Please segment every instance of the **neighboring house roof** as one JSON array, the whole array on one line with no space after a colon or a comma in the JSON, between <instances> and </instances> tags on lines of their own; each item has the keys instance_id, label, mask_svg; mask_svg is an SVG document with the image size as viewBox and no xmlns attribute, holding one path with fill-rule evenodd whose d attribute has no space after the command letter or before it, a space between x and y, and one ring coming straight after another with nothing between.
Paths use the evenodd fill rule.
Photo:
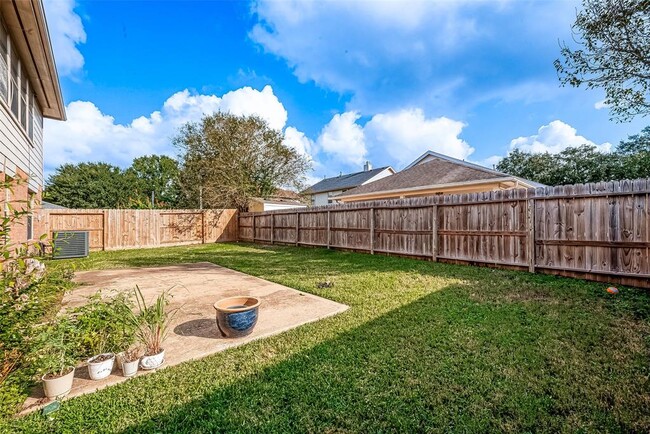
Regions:
<instances>
[{"instance_id":1,"label":"neighboring house roof","mask_svg":"<svg viewBox=\"0 0 650 434\"><path fill-rule=\"evenodd\" d=\"M350 190L337 196L339 198L383 192L406 191L442 186L469 184L475 184L490 181L502 181L513 180L521 183L523 187L536 187L544 185L513 176L507 174L430 151L428 151L404 169L396 174Z\"/></svg>"},{"instance_id":2,"label":"neighboring house roof","mask_svg":"<svg viewBox=\"0 0 650 434\"><path fill-rule=\"evenodd\" d=\"M348 174L344 174L334 177L324 179L308 188L304 193L309 194L321 193L325 192L350 189L361 185L368 181L375 176L387 169L394 171L390 166L385 166L379 168Z\"/></svg>"},{"instance_id":3,"label":"neighboring house roof","mask_svg":"<svg viewBox=\"0 0 650 434\"><path fill-rule=\"evenodd\" d=\"M45 117L60 120L65 120L65 110L45 16L42 0L10 0L8 1L0 1L0 14L4 20L8 32L24 66L23 70L27 75L34 92Z\"/></svg>"},{"instance_id":4,"label":"neighboring house roof","mask_svg":"<svg viewBox=\"0 0 650 434\"><path fill-rule=\"evenodd\" d=\"M41 208L46 209L67 209L67 208L62 206L51 203L50 202L42 201L41 206Z\"/></svg>"},{"instance_id":5,"label":"neighboring house roof","mask_svg":"<svg viewBox=\"0 0 650 434\"><path fill-rule=\"evenodd\" d=\"M292 199L298 201L301 199L301 195L299 193L289 190L278 188L277 188L273 195L269 198L274 199L278 199L276 198L285 199Z\"/></svg>"},{"instance_id":6,"label":"neighboring house roof","mask_svg":"<svg viewBox=\"0 0 650 434\"><path fill-rule=\"evenodd\" d=\"M278 198L271 198L267 199L257 198L252 198L251 200L256 202L268 204L285 205L292 205L301 206L305 207L306 205L298 200Z\"/></svg>"}]
</instances>

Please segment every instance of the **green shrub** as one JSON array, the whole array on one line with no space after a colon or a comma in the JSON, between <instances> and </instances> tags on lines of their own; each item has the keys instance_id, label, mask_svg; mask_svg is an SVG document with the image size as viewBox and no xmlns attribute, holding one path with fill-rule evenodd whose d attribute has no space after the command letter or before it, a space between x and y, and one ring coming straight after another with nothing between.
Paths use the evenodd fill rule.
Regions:
<instances>
[{"instance_id":1,"label":"green shrub","mask_svg":"<svg viewBox=\"0 0 650 434\"><path fill-rule=\"evenodd\" d=\"M88 298L88 303L65 314L75 322L76 333L74 355L81 360L105 352L118 352L126 350L135 340L135 327L129 320L132 305L130 296L126 293L118 293L112 297L103 299L100 292Z\"/></svg>"}]
</instances>

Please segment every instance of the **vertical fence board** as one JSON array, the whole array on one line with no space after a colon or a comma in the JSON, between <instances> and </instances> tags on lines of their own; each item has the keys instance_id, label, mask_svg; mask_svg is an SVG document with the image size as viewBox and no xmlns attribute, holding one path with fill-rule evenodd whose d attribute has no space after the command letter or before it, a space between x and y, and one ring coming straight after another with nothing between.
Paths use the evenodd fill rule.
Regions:
<instances>
[{"instance_id":1,"label":"vertical fence board","mask_svg":"<svg viewBox=\"0 0 650 434\"><path fill-rule=\"evenodd\" d=\"M89 246L91 250L114 250L204 243L208 242L235 241L239 239L240 235L236 210L146 210L114 209L40 209L35 212L36 220L35 233L47 235L50 240L53 232L68 230L89 231Z\"/></svg>"},{"instance_id":2,"label":"vertical fence board","mask_svg":"<svg viewBox=\"0 0 650 434\"><path fill-rule=\"evenodd\" d=\"M650 179L519 190L511 190L332 205L301 210L273 211L275 226L272 236L274 242L348 249L376 253L395 254L451 262L482 264L606 281L613 281L650 288ZM271 242L269 213L242 213L239 218L239 239Z\"/></svg>"}]
</instances>

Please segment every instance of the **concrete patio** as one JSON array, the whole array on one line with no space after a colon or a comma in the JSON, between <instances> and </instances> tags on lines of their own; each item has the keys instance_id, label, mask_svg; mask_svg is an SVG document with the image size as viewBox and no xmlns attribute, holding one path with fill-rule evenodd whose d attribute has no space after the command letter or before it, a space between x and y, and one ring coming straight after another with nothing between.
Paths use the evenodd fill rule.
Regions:
<instances>
[{"instance_id":1,"label":"concrete patio","mask_svg":"<svg viewBox=\"0 0 650 434\"><path fill-rule=\"evenodd\" d=\"M209 263L194 263L152 268L137 268L79 272L75 279L81 286L65 296L63 302L63 310L84 304L89 296L100 290L108 297L115 291L133 290L137 284L148 303L161 292L170 288L173 296L169 309L179 308L165 344L166 358L162 368L172 366L189 360L196 359L261 338L270 336L345 311L348 306ZM250 295L261 299L258 322L250 336L236 339L225 339L216 326L213 303L220 299L236 295ZM107 379L99 381L89 380L86 366L77 367L73 388L68 398L92 392L126 380L117 366ZM38 386L25 403L24 412L33 411L48 403L42 393L42 387ZM149 372L140 370L137 375L143 375Z\"/></svg>"}]
</instances>

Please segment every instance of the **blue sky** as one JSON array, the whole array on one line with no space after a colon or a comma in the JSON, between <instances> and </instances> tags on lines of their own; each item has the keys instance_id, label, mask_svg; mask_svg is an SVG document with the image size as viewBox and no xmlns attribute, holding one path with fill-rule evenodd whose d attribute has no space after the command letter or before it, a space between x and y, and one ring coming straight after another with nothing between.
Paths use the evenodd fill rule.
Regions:
<instances>
[{"instance_id":1,"label":"blue sky","mask_svg":"<svg viewBox=\"0 0 650 434\"><path fill-rule=\"evenodd\" d=\"M203 113L224 110L239 114L257 114L285 133L286 143L309 156L314 166L308 180L359 170L365 160L399 169L429 149L490 166L514 148L555 152L587 142L606 150L645 127L644 118L628 123L611 123L607 108L602 106L603 92L560 87L552 62L559 55L559 41L571 39L570 27L580 3L569 1L480 0L452 1L304 1L298 0L239 2L218 1L142 2L44 0L68 115L68 122L47 121L45 133L45 173L66 162L106 161L126 168L135 156L153 153L175 154L170 139L184 122L198 120Z\"/></svg>"}]
</instances>

